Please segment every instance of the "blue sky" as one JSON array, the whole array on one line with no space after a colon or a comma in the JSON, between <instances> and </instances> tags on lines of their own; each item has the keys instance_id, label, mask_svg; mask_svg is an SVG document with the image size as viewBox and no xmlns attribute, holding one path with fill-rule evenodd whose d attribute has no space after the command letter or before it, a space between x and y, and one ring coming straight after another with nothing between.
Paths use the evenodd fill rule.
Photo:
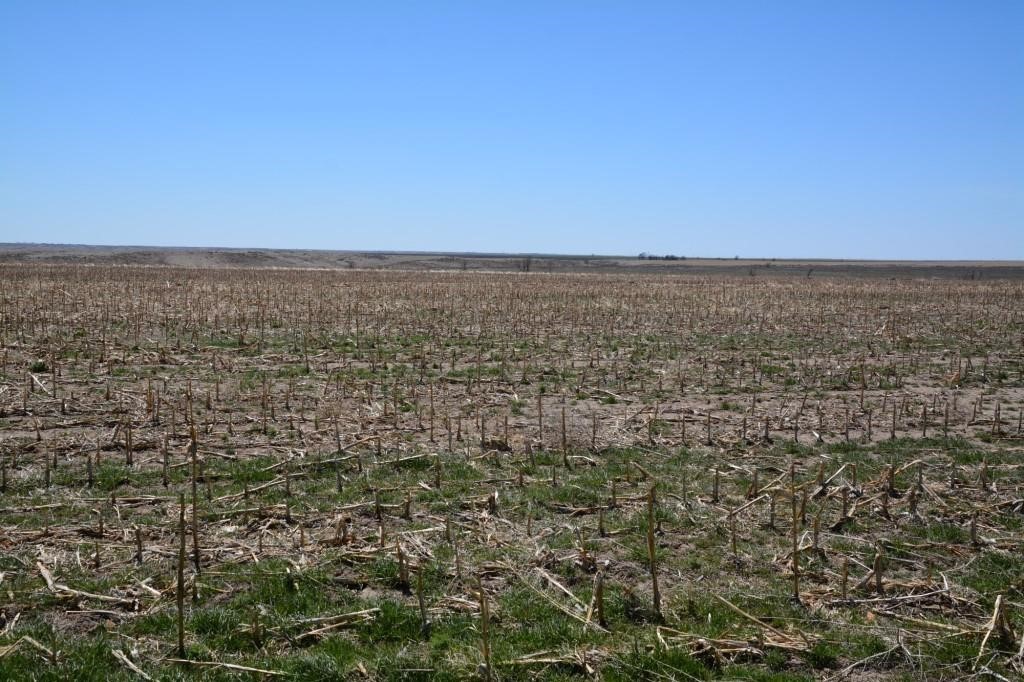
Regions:
<instances>
[{"instance_id":1,"label":"blue sky","mask_svg":"<svg viewBox=\"0 0 1024 682\"><path fill-rule=\"evenodd\" d=\"M54 2L0 2L0 241L359 249L511 251L630 254L642 251L698 256L1024 259L1024 2L463 2Z\"/></svg>"}]
</instances>

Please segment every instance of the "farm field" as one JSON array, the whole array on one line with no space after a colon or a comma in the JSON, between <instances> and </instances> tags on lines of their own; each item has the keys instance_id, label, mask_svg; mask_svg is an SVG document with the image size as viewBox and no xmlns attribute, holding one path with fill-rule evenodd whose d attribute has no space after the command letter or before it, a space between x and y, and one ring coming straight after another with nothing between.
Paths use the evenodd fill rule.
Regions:
<instances>
[{"instance_id":1,"label":"farm field","mask_svg":"<svg viewBox=\"0 0 1024 682\"><path fill-rule=\"evenodd\" d=\"M1024 281L1003 279L786 278L632 273L513 273L157 267L3 263L0 271L0 679L493 679L1010 680L1024 676Z\"/></svg>"}]
</instances>

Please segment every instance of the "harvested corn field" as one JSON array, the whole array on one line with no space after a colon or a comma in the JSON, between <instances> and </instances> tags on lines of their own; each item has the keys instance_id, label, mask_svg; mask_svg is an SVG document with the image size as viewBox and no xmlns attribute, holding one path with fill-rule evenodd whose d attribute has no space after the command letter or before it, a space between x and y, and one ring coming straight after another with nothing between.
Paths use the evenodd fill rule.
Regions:
<instances>
[{"instance_id":1,"label":"harvested corn field","mask_svg":"<svg viewBox=\"0 0 1024 682\"><path fill-rule=\"evenodd\" d=\"M1017 281L834 279L592 274L213 269L4 264L0 271L0 679L757 679L1015 679L1024 673L1024 434L1024 285Z\"/></svg>"}]
</instances>

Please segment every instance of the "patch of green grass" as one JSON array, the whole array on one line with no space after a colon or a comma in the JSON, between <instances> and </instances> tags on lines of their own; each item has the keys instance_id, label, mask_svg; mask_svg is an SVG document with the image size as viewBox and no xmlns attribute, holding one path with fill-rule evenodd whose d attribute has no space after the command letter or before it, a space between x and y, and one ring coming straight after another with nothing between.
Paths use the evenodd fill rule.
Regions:
<instances>
[{"instance_id":1,"label":"patch of green grass","mask_svg":"<svg viewBox=\"0 0 1024 682\"><path fill-rule=\"evenodd\" d=\"M210 607L200 608L192 612L186 626L187 631L195 637L214 655L218 652L236 652L252 648L253 642L252 637L243 630L243 624L240 610L214 606Z\"/></svg>"},{"instance_id":2,"label":"patch of green grass","mask_svg":"<svg viewBox=\"0 0 1024 682\"><path fill-rule=\"evenodd\" d=\"M418 610L411 606L389 599L383 599L375 605L381 610L372 621L358 630L358 637L365 645L376 645L380 643L396 643L418 641L421 637L421 623Z\"/></svg>"},{"instance_id":3,"label":"patch of green grass","mask_svg":"<svg viewBox=\"0 0 1024 682\"><path fill-rule=\"evenodd\" d=\"M110 647L119 645L102 633L94 635L75 638L61 638L56 645L51 636L33 631L31 635L46 646L58 649L56 662L47 661L40 651L23 643L14 653L0 658L0 680L29 680L43 682L62 682L69 680L88 682L99 682L137 679L114 658Z\"/></svg>"},{"instance_id":4,"label":"patch of green grass","mask_svg":"<svg viewBox=\"0 0 1024 682\"><path fill-rule=\"evenodd\" d=\"M263 382L263 373L258 370L252 369L245 371L239 381L239 387L241 391L252 391Z\"/></svg>"},{"instance_id":5,"label":"patch of green grass","mask_svg":"<svg viewBox=\"0 0 1024 682\"><path fill-rule=\"evenodd\" d=\"M805 661L814 669L826 669L836 667L838 661L841 655L842 651L838 645L823 641L818 641L807 651L801 654Z\"/></svg>"},{"instance_id":6,"label":"patch of green grass","mask_svg":"<svg viewBox=\"0 0 1024 682\"><path fill-rule=\"evenodd\" d=\"M969 532L964 528L955 524L946 522L940 522L922 526L916 526L910 525L906 527L908 534L914 535L930 542L942 543L965 544L969 539Z\"/></svg>"},{"instance_id":7,"label":"patch of green grass","mask_svg":"<svg viewBox=\"0 0 1024 682\"><path fill-rule=\"evenodd\" d=\"M276 374L280 378L295 378L310 375L310 369L309 365L303 364L286 364L278 368Z\"/></svg>"},{"instance_id":8,"label":"patch of green grass","mask_svg":"<svg viewBox=\"0 0 1024 682\"><path fill-rule=\"evenodd\" d=\"M1018 599L1024 596L1024 557L1018 554L1000 551L987 551L970 563L961 579L964 584L978 591L985 599L986 603L992 603L998 593Z\"/></svg>"},{"instance_id":9,"label":"patch of green grass","mask_svg":"<svg viewBox=\"0 0 1024 682\"><path fill-rule=\"evenodd\" d=\"M331 576L323 569L299 571L289 564L276 560L268 560L261 563L255 570L249 569L245 571L247 583L233 598L231 604L233 608L251 609L261 605L269 609L274 616L282 617L315 615L338 606L338 598L332 587Z\"/></svg>"},{"instance_id":10,"label":"patch of green grass","mask_svg":"<svg viewBox=\"0 0 1024 682\"><path fill-rule=\"evenodd\" d=\"M969 442L959 437L946 438L938 437L918 438L908 437L902 437L897 439L880 441L873 446L882 454L904 454L916 453L926 450L955 451L960 450L974 450Z\"/></svg>"},{"instance_id":11,"label":"patch of green grass","mask_svg":"<svg viewBox=\"0 0 1024 682\"><path fill-rule=\"evenodd\" d=\"M96 487L103 491L111 492L130 481L130 473L128 468L124 465L109 461L102 461L95 471L95 483Z\"/></svg>"},{"instance_id":12,"label":"patch of green grass","mask_svg":"<svg viewBox=\"0 0 1024 682\"><path fill-rule=\"evenodd\" d=\"M632 652L613 658L604 670L603 679L609 682L636 682L640 680L713 680L713 671L682 649L656 649L650 653L635 644Z\"/></svg>"}]
</instances>

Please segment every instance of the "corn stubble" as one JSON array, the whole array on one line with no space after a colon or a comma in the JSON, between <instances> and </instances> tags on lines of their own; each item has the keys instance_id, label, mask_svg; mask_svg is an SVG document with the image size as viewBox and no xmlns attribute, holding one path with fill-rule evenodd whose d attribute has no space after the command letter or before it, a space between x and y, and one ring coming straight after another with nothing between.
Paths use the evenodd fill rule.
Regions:
<instances>
[{"instance_id":1,"label":"corn stubble","mask_svg":"<svg viewBox=\"0 0 1024 682\"><path fill-rule=\"evenodd\" d=\"M499 679L556 670L583 678L644 668L677 649L708 671L738 662L847 676L857 670L1023 674L1020 591L1024 475L1017 465L1022 439L1024 289L1019 283L707 278L672 276L212 270L0 265L0 420L0 526L4 551L0 667L41 653L47 667L78 655L72 629L88 639L113 630L121 643L109 660L126 675L157 675L167 666L284 675L305 650L388 635L350 655L344 670L366 676L399 671ZM835 650L836 635L870 640L876 648ZM560 624L557 639L529 638L544 622ZM961 648L936 644L936 633L957 634ZM224 633L206 624L214 613L228 621ZM414 626L406 634L394 613L407 613ZM170 617L168 629L151 625L160 613ZM31 634L49 627L51 642ZM268 580L282 591L267 599Z\"/></svg>"}]
</instances>

